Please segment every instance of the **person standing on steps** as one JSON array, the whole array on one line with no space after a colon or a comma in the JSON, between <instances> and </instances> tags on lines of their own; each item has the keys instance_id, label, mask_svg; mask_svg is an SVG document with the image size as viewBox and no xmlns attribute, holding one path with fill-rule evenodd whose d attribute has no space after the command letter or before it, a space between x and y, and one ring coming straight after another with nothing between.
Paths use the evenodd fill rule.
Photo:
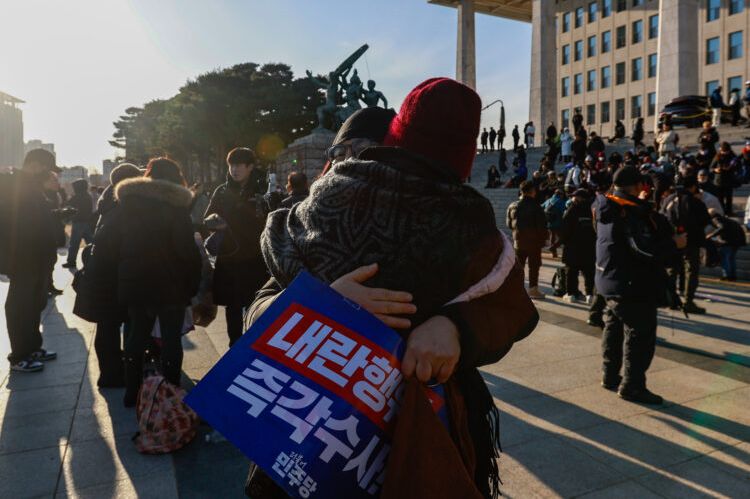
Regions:
<instances>
[{"instance_id":1,"label":"person standing on steps","mask_svg":"<svg viewBox=\"0 0 750 499\"><path fill-rule=\"evenodd\" d=\"M5 315L10 346L9 360L11 370L18 372L36 372L44 369L44 362L56 359L57 353L42 348L43 341L40 329L41 313L47 304L49 284L49 269L56 261L58 223L44 194L44 184L52 172L57 173L61 171L56 165L54 155L44 149L33 149L26 154L21 170L2 178L0 197L0 224L3 234L0 244L0 273L8 276L10 280L5 306Z\"/></svg>"},{"instance_id":2,"label":"person standing on steps","mask_svg":"<svg viewBox=\"0 0 750 499\"><path fill-rule=\"evenodd\" d=\"M513 130L512 132L513 144L514 142L513 151L515 152L518 148L519 143L520 139L520 134L518 129L518 125L515 125Z\"/></svg>"},{"instance_id":3,"label":"person standing on steps","mask_svg":"<svg viewBox=\"0 0 750 499\"><path fill-rule=\"evenodd\" d=\"M582 127L583 121L583 117L580 108L575 108L574 114L572 118L572 122L574 129L574 135L578 135Z\"/></svg>"},{"instance_id":4,"label":"person standing on steps","mask_svg":"<svg viewBox=\"0 0 750 499\"><path fill-rule=\"evenodd\" d=\"M487 144L489 136L489 134L485 127L480 136L481 149L481 153L485 153L488 151Z\"/></svg>"},{"instance_id":5,"label":"person standing on steps","mask_svg":"<svg viewBox=\"0 0 750 499\"><path fill-rule=\"evenodd\" d=\"M646 374L655 353L657 321L657 307L662 305L667 292L666 265L673 258L676 248L668 226L651 207L650 203L641 196L645 182L634 166L620 167L614 176L614 189L611 194L598 196L594 204L594 213L597 227L595 288L606 300L607 307L604 332L602 338L603 370L602 385L605 389L618 392L620 397L629 401L658 405L663 403L663 399L646 388Z\"/></svg>"},{"instance_id":6,"label":"person standing on steps","mask_svg":"<svg viewBox=\"0 0 750 499\"><path fill-rule=\"evenodd\" d=\"M512 231L514 244L519 262L523 269L526 265L527 260L529 269L529 285L528 294L533 299L544 299L545 295L539 291L538 286L539 270L541 266L541 252L548 238L546 217L543 209L536 200L536 190L533 181L524 181L520 183L521 199L511 204L508 209L506 219L507 227Z\"/></svg>"},{"instance_id":7,"label":"person standing on steps","mask_svg":"<svg viewBox=\"0 0 750 499\"><path fill-rule=\"evenodd\" d=\"M499 150L503 149L504 145L503 145L505 137L506 137L506 131L504 125L499 128L497 135L497 139L498 149Z\"/></svg>"},{"instance_id":8,"label":"person standing on steps","mask_svg":"<svg viewBox=\"0 0 750 499\"><path fill-rule=\"evenodd\" d=\"M724 102L722 94L722 88L723 87L719 86L710 94L709 99L710 106L712 110L712 125L715 127L721 125L721 119L722 111L724 107Z\"/></svg>"},{"instance_id":9,"label":"person standing on steps","mask_svg":"<svg viewBox=\"0 0 750 499\"><path fill-rule=\"evenodd\" d=\"M493 126L492 128L491 126L489 134L489 139L490 151L494 153L495 147L495 142L497 137L497 133Z\"/></svg>"},{"instance_id":10,"label":"person standing on steps","mask_svg":"<svg viewBox=\"0 0 750 499\"><path fill-rule=\"evenodd\" d=\"M260 248L260 237L265 224L265 214L259 201L266 189L264 176L257 168L258 161L254 152L250 148L238 147L229 152L226 159L228 170L226 183L220 186L215 190L205 214L206 219L217 232L212 237L221 238L216 259L213 286L214 304L225 306L228 338L230 347L244 333L243 322L243 311L253 300L256 292L269 278Z\"/></svg>"}]
</instances>

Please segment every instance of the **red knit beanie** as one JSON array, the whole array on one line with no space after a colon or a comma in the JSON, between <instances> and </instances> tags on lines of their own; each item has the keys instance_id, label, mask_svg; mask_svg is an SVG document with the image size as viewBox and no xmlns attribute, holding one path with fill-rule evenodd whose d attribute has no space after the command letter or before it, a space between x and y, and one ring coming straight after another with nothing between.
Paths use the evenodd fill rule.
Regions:
<instances>
[{"instance_id":1,"label":"red knit beanie","mask_svg":"<svg viewBox=\"0 0 750 499\"><path fill-rule=\"evenodd\" d=\"M397 116L393 119L384 140L384 146L398 146L445 164L463 181L469 176L476 153L476 140L480 128L481 99L474 90L452 79L442 77L429 79L415 87L405 99Z\"/></svg>"}]
</instances>

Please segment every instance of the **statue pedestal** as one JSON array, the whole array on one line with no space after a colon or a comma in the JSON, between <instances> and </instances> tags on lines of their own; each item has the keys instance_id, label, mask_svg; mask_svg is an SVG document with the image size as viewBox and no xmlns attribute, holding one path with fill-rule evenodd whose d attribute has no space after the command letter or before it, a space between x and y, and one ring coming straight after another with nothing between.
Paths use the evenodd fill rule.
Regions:
<instances>
[{"instance_id":1,"label":"statue pedestal","mask_svg":"<svg viewBox=\"0 0 750 499\"><path fill-rule=\"evenodd\" d=\"M292 171L298 171L303 173L307 176L309 183L316 179L322 171L326 161L326 151L332 144L336 133L326 129L315 129L311 134L298 138L279 154L276 161L277 182L281 185L285 185L288 174Z\"/></svg>"}]
</instances>

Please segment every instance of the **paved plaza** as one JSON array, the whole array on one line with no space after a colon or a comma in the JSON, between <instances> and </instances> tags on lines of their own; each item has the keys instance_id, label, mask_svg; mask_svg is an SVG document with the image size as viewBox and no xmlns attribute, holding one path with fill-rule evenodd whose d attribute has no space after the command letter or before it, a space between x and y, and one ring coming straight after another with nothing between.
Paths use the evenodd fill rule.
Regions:
<instances>
[{"instance_id":1,"label":"paved plaza","mask_svg":"<svg viewBox=\"0 0 750 499\"><path fill-rule=\"evenodd\" d=\"M749 497L750 489L750 288L706 283L699 289L710 315L686 319L677 313L661 312L655 361L649 372L649 387L667 400L659 410L626 402L600 387L600 331L585 324L586 308L553 299L538 303L542 321L533 335L515 347L502 361L483 372L501 410L503 456L499 459L504 496L514 498L541 497ZM241 497L248 461L228 443L216 438L206 440L211 430L202 426L200 436L186 448L169 456L140 456L130 439L136 429L135 410L122 408L122 390L97 390L98 367L93 349L93 326L72 315L73 298L70 273L60 268L55 275L58 287L65 287L65 294L50 303L43 316L44 345L60 354L41 374L9 374L7 361L0 362L0 498L54 497ZM221 315L208 330L199 329L186 336L184 372L194 383L214 364L228 344ZM0 322L0 356L7 356L7 337L4 320ZM556 262L545 260L541 281L549 284ZM0 282L0 300L4 302L8 282Z\"/></svg>"}]
</instances>

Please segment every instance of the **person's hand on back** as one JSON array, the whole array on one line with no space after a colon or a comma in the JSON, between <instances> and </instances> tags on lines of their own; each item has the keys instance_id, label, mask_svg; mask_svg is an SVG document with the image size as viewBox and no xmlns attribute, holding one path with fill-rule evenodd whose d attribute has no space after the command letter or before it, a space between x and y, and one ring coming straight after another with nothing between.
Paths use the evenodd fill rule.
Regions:
<instances>
[{"instance_id":1,"label":"person's hand on back","mask_svg":"<svg viewBox=\"0 0 750 499\"><path fill-rule=\"evenodd\" d=\"M413 330L408 338L406 351L402 363L401 371L408 378L415 375L420 382L426 383L433 379L440 383L446 382L454 372L460 356L459 332L455 324L448 318L444 316L433 316Z\"/></svg>"},{"instance_id":2,"label":"person's hand on back","mask_svg":"<svg viewBox=\"0 0 750 499\"><path fill-rule=\"evenodd\" d=\"M339 278L331 284L332 288L348 299L356 303L379 319L388 326L395 329L407 329L411 327L411 320L399 316L416 314L416 307L412 302L413 298L410 293L377 288L370 288L361 284L378 273L378 264L372 264L361 267Z\"/></svg>"}]
</instances>

